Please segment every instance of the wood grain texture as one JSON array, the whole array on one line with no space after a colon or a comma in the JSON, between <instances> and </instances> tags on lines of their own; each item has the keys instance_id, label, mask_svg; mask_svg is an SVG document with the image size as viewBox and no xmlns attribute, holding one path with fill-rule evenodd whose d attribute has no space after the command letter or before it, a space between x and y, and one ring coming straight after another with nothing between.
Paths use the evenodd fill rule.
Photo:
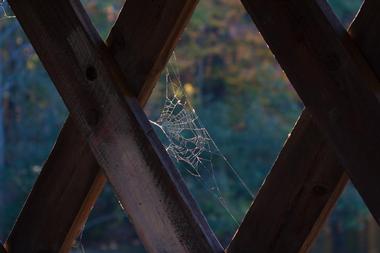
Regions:
<instances>
[{"instance_id":1,"label":"wood grain texture","mask_svg":"<svg viewBox=\"0 0 380 253\"><path fill-rule=\"evenodd\" d=\"M28 200L7 242L7 246L11 252L67 252L71 242L87 215L104 183L104 178L96 163L101 165L133 223L146 248L151 252L221 252L222 249L151 128L137 101L131 96L123 97L123 93L139 95L141 104L144 104L176 41L195 5L194 1L130 1L128 0L108 40L110 50L103 44L77 1L57 1L48 6L41 0L27 2L15 0L10 3L22 25L62 96L71 113L49 159ZM143 20L151 24L149 29L136 30ZM41 217L38 209L43 206L47 208L48 216ZM60 219L59 214L64 216L61 226L57 228L56 219ZM119 66L109 56L109 50L114 55ZM34 236L36 226L40 229L38 235ZM51 194L45 190L50 187L54 190ZM155 44L145 40L149 36ZM54 173L61 170L60 178ZM60 211L58 207L65 207L66 211ZM91 154L95 154L96 160Z\"/></svg>"},{"instance_id":2,"label":"wood grain texture","mask_svg":"<svg viewBox=\"0 0 380 253\"><path fill-rule=\"evenodd\" d=\"M335 153L326 142L324 137L314 123L311 115L306 109L298 121L254 201L235 236L228 248L227 252L245 253L252 252L266 253L285 252L306 252L314 238L333 206L345 185L348 179L336 158Z\"/></svg>"},{"instance_id":3,"label":"wood grain texture","mask_svg":"<svg viewBox=\"0 0 380 253\"><path fill-rule=\"evenodd\" d=\"M92 155L85 139L80 135L70 117L63 128L56 144L41 172L8 240L23 244L26 248L45 249L64 252L68 251L83 225L104 185L106 179ZM147 97L150 93L156 79L165 65L166 61L195 6L197 1L156 1L154 5L149 1L139 1L131 0L125 4L116 23L113 28L107 41L112 53L126 75L127 83L141 83L144 89L135 89L136 94L147 93L142 97ZM142 19L151 25L150 29L138 29ZM143 65L151 66L151 68L139 69ZM146 100L139 99L141 104L145 104ZM44 213L40 210L46 210L49 214ZM149 46L150 50L144 50ZM59 192L59 198L55 195Z\"/></svg>"},{"instance_id":4,"label":"wood grain texture","mask_svg":"<svg viewBox=\"0 0 380 253\"><path fill-rule=\"evenodd\" d=\"M340 161L376 219L378 222L380 215L380 186L377 179L380 175L380 171L377 169L380 161L380 150L377 146L380 142L380 108L375 95L369 87L379 86L378 80L349 37L348 33L332 13L328 5L323 0L302 2L296 1L243 1L266 41L306 106L312 114L315 121L334 148Z\"/></svg>"},{"instance_id":5,"label":"wood grain texture","mask_svg":"<svg viewBox=\"0 0 380 253\"><path fill-rule=\"evenodd\" d=\"M319 131L319 127L312 120L311 113L305 110L301 116L285 145L253 204L229 247L227 252L307 252L347 181L347 177L338 162L335 153L327 142L325 136ZM378 2L367 0L350 29L351 38L345 34L327 6L319 1L320 8L336 32L343 46L357 59L359 63L364 62L350 39L357 44L374 71L379 75L380 67L376 65L379 54L377 45L380 39L376 31L380 25L380 20L375 13L380 7ZM373 82L363 79L363 84L378 93L380 87L377 82ZM300 43L309 43L298 31L293 31L289 34L298 36ZM313 68L315 65L303 65L297 75L305 75L305 68ZM357 68L369 68L364 63ZM252 1L245 1L246 6L250 5ZM310 82L305 81L304 86L309 86ZM302 15L310 15L305 10ZM310 45L306 44L309 48L313 49ZM292 9L288 6L283 8Z\"/></svg>"},{"instance_id":6,"label":"wood grain texture","mask_svg":"<svg viewBox=\"0 0 380 253\"><path fill-rule=\"evenodd\" d=\"M360 50L360 51L375 73L380 77L380 50L379 46L380 40L379 30L380 26L380 18L378 14L380 9L380 2L375 0L366 0L363 5L360 11L349 29L349 33L352 39ZM380 86L371 86L372 90L379 94L380 90Z\"/></svg>"}]
</instances>

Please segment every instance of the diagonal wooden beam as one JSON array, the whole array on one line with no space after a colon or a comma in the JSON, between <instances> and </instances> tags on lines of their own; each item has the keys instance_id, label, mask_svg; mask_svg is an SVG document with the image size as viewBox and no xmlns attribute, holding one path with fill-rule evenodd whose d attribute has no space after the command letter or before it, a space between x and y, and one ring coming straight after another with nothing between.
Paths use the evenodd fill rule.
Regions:
<instances>
[{"instance_id":1,"label":"diagonal wooden beam","mask_svg":"<svg viewBox=\"0 0 380 253\"><path fill-rule=\"evenodd\" d=\"M380 186L377 181L379 174L377 169L380 150L376 147L380 137L378 129L380 125L380 109L375 94L371 91L371 87L379 87L379 82L364 58L351 40L348 34L333 14L326 2L320 0L303 2L291 1L280 2L266 1L245 1L247 8L261 32L301 98L314 117L316 123L332 145L337 154L339 159L346 169L350 177L364 199L377 221L380 216L380 200L375 194L380 191ZM253 7L260 9L260 13L254 12Z\"/></svg>"},{"instance_id":2,"label":"diagonal wooden beam","mask_svg":"<svg viewBox=\"0 0 380 253\"><path fill-rule=\"evenodd\" d=\"M78 1L56 1L48 6L43 0L27 1L15 0L10 2L12 7L63 98L71 113L70 117L48 162L55 165L70 158L76 159L65 164L77 168L71 173L83 176L88 172L76 172L84 169L94 175L91 179L67 177L68 187L53 187L55 192L48 197L54 198L46 205L52 207L53 215L48 212L49 219L41 219L42 230L50 233L48 229L59 211L50 204L55 203L60 205L74 203L67 200L67 192L76 194L78 189L84 190L79 198L86 201L79 209L76 200L74 224L78 224L88 213L88 208L99 191L103 183L98 179L96 161L90 156L91 151L101 165L133 223L146 248L152 252L221 252L222 248L209 228L205 220L151 128L144 114L132 96L123 97L115 86L121 87L132 79L124 78L90 23ZM134 77L146 84L142 90L147 93L166 60L178 35L194 6L194 1L184 1L179 4L173 2L153 4L145 1L128 1L127 5L136 7L139 12L125 18L134 24L142 18L139 14L158 14L149 23L165 28L166 37L148 43L141 41L143 46L151 45L143 57L132 60L129 64L147 64ZM68 248L62 248L62 240L67 241L66 232L76 230L71 227L73 219L68 222L62 232L56 232L59 236L45 245L30 241L28 245L22 244L22 233L31 236L35 227L29 228L24 225L17 229L18 224L30 224L34 214L29 211L35 208L26 207L7 242L8 249L13 252L64 252ZM131 34L123 35L110 36L111 50L114 54L119 51L128 52L128 47L139 48L135 43ZM41 189L48 186L37 183L38 190L35 185L32 194L37 201L44 202ZM144 33L139 33L140 39L149 35L158 35L161 31L152 26ZM172 14L178 8L176 14L186 14L163 19L160 15L168 11ZM152 5L151 13L144 13L140 7ZM114 29L129 31L137 28L128 28L116 25ZM140 93L141 102L149 95ZM75 151L84 156L85 160L81 161ZM83 144L79 146L68 146L71 142ZM80 187L84 179L89 187ZM80 132L66 130L77 127ZM173 30L168 29L167 25L174 25ZM70 148L76 150L64 154ZM131 72L132 67L123 67ZM52 156L58 157L54 163ZM83 140L75 142L75 138ZM93 185L100 181L99 186ZM33 206L33 201L27 201ZM87 141L89 147L84 145Z\"/></svg>"},{"instance_id":3,"label":"diagonal wooden beam","mask_svg":"<svg viewBox=\"0 0 380 253\"><path fill-rule=\"evenodd\" d=\"M254 250L258 252L307 252L326 218L347 181L347 177L339 165L335 154L314 122L309 112L305 110L296 125L291 135L288 139L275 164L229 247L229 252L250 252ZM380 67L377 62L379 36L376 30L380 25L380 20L375 14L380 8L379 3L375 1L366 1L358 16L350 28L351 37L355 41L375 72L379 77ZM323 14L327 16L337 31L343 30L326 5L322 5ZM342 44L350 50L353 46L347 35L343 33L340 37ZM377 92L379 86L375 85L371 87ZM356 55L358 51L354 49L352 54ZM299 38L303 37L298 33ZM308 64L302 67L307 68Z\"/></svg>"},{"instance_id":4,"label":"diagonal wooden beam","mask_svg":"<svg viewBox=\"0 0 380 253\"><path fill-rule=\"evenodd\" d=\"M228 252L248 252L273 253L277 252L286 253L306 252L315 238L348 180L346 174L338 161L334 152L313 121L310 113L305 109L298 121L275 163L262 186L228 248Z\"/></svg>"},{"instance_id":5,"label":"diagonal wooden beam","mask_svg":"<svg viewBox=\"0 0 380 253\"><path fill-rule=\"evenodd\" d=\"M106 179L93 156L85 140L78 131L70 117L65 124L56 143L33 188L8 240L9 243L23 245L32 252L37 252L43 248L55 252L68 252L85 221L98 195L103 188ZM196 5L196 1L157 1L153 3L147 0L131 0L126 2L107 40L107 44L126 77L127 88L133 86L133 90L136 96L140 96L139 103L144 105L176 42Z\"/></svg>"}]
</instances>

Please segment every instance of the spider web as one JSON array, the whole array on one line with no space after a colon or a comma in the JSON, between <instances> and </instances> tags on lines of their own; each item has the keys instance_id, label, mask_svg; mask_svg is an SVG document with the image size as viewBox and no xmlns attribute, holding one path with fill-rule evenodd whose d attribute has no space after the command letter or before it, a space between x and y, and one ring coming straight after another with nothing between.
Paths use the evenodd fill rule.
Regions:
<instances>
[{"instance_id":1,"label":"spider web","mask_svg":"<svg viewBox=\"0 0 380 253\"><path fill-rule=\"evenodd\" d=\"M0 20L12 18L15 18L15 16L11 14L12 12L10 7L7 1L8 0L0 0Z\"/></svg>"},{"instance_id":2,"label":"spider web","mask_svg":"<svg viewBox=\"0 0 380 253\"><path fill-rule=\"evenodd\" d=\"M196 178L202 183L203 187L212 194L223 207L236 224L240 224L232 213L221 191L217 181L214 164L215 159L222 160L226 166L233 174L249 195L253 199L254 195L239 175L219 149L200 119L187 97L184 87L181 82L176 64L174 52L166 68L165 101L157 120L150 122L161 130L165 137L167 144L164 145L168 154L175 163L181 164L180 168L183 168L187 173Z\"/></svg>"},{"instance_id":3,"label":"spider web","mask_svg":"<svg viewBox=\"0 0 380 253\"><path fill-rule=\"evenodd\" d=\"M212 155L217 153L218 151L212 142L212 140L206 129L202 126L200 121L194 110L183 95L182 87L174 80L170 79L170 75L166 75L167 81L170 85L166 85L166 97L164 106L159 117L156 122L150 121L155 125L161 129L170 143L166 148L168 154L178 162L183 162L189 165L187 169L188 173L194 176L201 177L201 169L207 168L207 163L211 162Z\"/></svg>"}]
</instances>

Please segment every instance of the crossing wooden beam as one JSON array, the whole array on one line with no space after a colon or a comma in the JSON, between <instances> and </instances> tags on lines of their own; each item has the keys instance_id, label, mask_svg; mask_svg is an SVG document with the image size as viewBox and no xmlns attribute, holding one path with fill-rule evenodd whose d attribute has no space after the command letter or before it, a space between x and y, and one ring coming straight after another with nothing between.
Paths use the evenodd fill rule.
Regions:
<instances>
[{"instance_id":1,"label":"crossing wooden beam","mask_svg":"<svg viewBox=\"0 0 380 253\"><path fill-rule=\"evenodd\" d=\"M48 249L54 252L67 252L71 247L74 239L78 234L104 185L106 179L89 149L85 139L80 134L70 117L61 131L60 135L29 196L8 240L24 245L31 250ZM153 88L154 84L165 64L179 36L196 5L196 1L157 1L153 3L149 1L131 1L126 2L107 40L108 47L125 75L127 88L134 86L133 90L137 97L141 93L139 104L144 105L148 96ZM141 20L144 20L145 27L141 27ZM57 193L61 195L57 198Z\"/></svg>"},{"instance_id":2,"label":"crossing wooden beam","mask_svg":"<svg viewBox=\"0 0 380 253\"><path fill-rule=\"evenodd\" d=\"M336 154L324 134L320 132L319 127L313 120L307 108L301 116L261 189L251 208L229 247L229 252L250 252L254 250L260 252L307 252L347 181L347 177L338 162ZM283 14L281 23L285 20L292 29L287 29L288 36L293 38L294 45L291 49L289 42L285 43L289 51L295 52L299 51L298 47L309 50L311 54L297 55L299 63L299 72L295 73L295 63L290 64L289 60L284 60L284 52L277 57L282 59L282 64L289 64L291 69L292 82L296 81L306 87L313 84L313 80L307 81L308 77L313 79L312 73L315 65L302 64L308 60L326 61L328 69L324 71L324 75L340 85L346 96L345 71L350 71L348 66L339 66L346 63L333 55L337 46L347 51L358 64L358 73L368 72L368 66L364 64L362 57L351 41L352 38L379 77L380 71L377 61L379 53L377 47L380 38L376 30L380 27L380 21L376 14L380 7L377 1L366 1L350 29L351 39L339 23L328 6L322 1L318 1L316 5L309 2L308 7L301 6L302 10L297 8L298 2L290 1L277 5L270 1L266 9L277 10L283 8L287 10ZM371 205L373 213L378 214L377 202L373 200L374 196L375 180L371 180L372 185L366 186L364 177L377 176L374 163L371 168L362 168L363 176L357 175L361 173L357 166L352 173L348 170L362 195ZM296 28L297 20L303 24L306 15L316 19L325 19L323 26L331 32L335 32L335 36L328 35L321 33L319 27L315 30L307 28L312 27L310 21ZM259 25L263 26L263 14L254 13L253 7L258 1L243 1L254 20L258 19ZM283 42L283 35L273 30L272 36L278 36L276 45L272 45L273 37L267 37L270 47L279 50L286 50L277 45ZM364 88L369 87L376 93L379 89L378 82L363 78L361 84ZM330 48L322 43L320 49L314 45L318 40L318 36L324 40L335 40L335 47ZM266 18L268 23L280 21L271 14ZM352 61L347 64L355 71ZM324 49L331 57L322 54ZM338 65L329 68L329 63ZM302 62L298 58L305 58ZM357 101L352 99L352 104Z\"/></svg>"},{"instance_id":3,"label":"crossing wooden beam","mask_svg":"<svg viewBox=\"0 0 380 253\"><path fill-rule=\"evenodd\" d=\"M79 2L59 0L48 5L42 0L23 1L13 0L10 4L69 109L70 115L50 156L6 244L10 252L67 252L74 237L86 218L104 184L104 178L97 164L101 166L133 223L145 247L151 252L223 252L221 247L185 186L151 127L134 96L138 95L140 104L144 104L178 37L195 6L195 1L128 1L109 37L109 49L105 46L94 29Z\"/></svg>"},{"instance_id":4,"label":"crossing wooden beam","mask_svg":"<svg viewBox=\"0 0 380 253\"><path fill-rule=\"evenodd\" d=\"M82 226L105 182L103 168L148 250L152 252L222 252L222 248L214 236L153 132L138 104L144 105L160 72L165 64L179 34L196 3L159 3L147 11L139 1L127 1L131 15L121 15L108 40L108 48L104 45L91 25L79 2L66 3L62 1L47 7L39 0L26 4L19 0L12 0L11 4L70 110L71 114L6 244L11 252L67 252L73 240ZM230 246L227 252L306 252L347 181L347 177L340 164L344 166L378 222L380 215L380 200L375 199L380 187L376 185L377 144L380 138L376 131L380 124L380 112L374 93L380 86L367 61L379 76L376 58L379 54L374 47L379 39L373 24L378 22L374 11L380 7L376 1L367 1L364 9L371 13L365 16L362 11L350 31L366 60L362 56L325 2L269 1L243 0L244 4L307 107L283 149L272 170ZM160 16L174 11L180 15L171 18ZM143 194L139 191L141 184L148 187ZM140 23L143 14L152 19ZM31 24L33 20L39 20L39 24ZM36 35L37 29L43 37Z\"/></svg>"},{"instance_id":5,"label":"crossing wooden beam","mask_svg":"<svg viewBox=\"0 0 380 253\"><path fill-rule=\"evenodd\" d=\"M255 251L263 253L273 253L278 252L287 253L306 252L338 198L348 179L336 157L335 153L314 123L311 115L306 109L302 114L261 188L228 248L228 252L251 252Z\"/></svg>"}]
</instances>

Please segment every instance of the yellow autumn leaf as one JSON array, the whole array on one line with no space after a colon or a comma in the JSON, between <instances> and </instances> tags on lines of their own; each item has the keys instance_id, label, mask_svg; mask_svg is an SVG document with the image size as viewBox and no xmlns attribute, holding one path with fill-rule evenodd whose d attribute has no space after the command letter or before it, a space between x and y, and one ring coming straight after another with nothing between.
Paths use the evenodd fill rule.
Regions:
<instances>
[{"instance_id":1,"label":"yellow autumn leaf","mask_svg":"<svg viewBox=\"0 0 380 253\"><path fill-rule=\"evenodd\" d=\"M190 96L192 96L196 91L194 87L191 83L185 83L184 86L185 93Z\"/></svg>"}]
</instances>

